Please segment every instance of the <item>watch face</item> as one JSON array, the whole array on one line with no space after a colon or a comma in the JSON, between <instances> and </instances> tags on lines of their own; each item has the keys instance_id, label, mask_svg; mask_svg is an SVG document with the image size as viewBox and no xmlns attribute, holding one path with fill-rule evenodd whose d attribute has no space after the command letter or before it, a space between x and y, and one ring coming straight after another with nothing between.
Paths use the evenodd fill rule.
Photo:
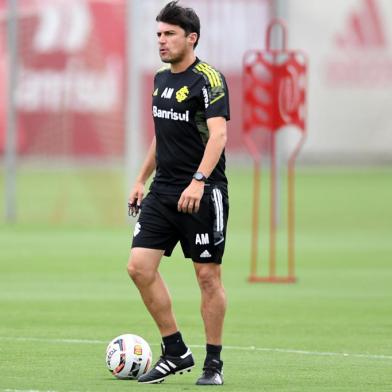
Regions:
<instances>
[{"instance_id":1,"label":"watch face","mask_svg":"<svg viewBox=\"0 0 392 392\"><path fill-rule=\"evenodd\" d=\"M205 179L204 175L200 172L196 172L193 177L195 179L199 181L201 181Z\"/></svg>"}]
</instances>

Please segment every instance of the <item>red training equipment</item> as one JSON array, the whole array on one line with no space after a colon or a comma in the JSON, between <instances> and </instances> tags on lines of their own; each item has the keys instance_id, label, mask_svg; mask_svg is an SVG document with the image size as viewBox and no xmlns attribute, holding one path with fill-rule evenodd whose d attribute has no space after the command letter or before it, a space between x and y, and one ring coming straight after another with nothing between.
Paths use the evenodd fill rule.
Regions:
<instances>
[{"instance_id":1,"label":"red training equipment","mask_svg":"<svg viewBox=\"0 0 392 392\"><path fill-rule=\"evenodd\" d=\"M243 72L243 95L244 101L243 132L245 143L253 158L255 166L254 183L251 270L249 282L295 282L294 267L294 168L296 159L305 139L306 121L306 89L307 59L303 52L287 50L287 28L285 22L274 18L268 26L266 37L266 51L251 50L244 55ZM277 176L276 135L281 128L288 125L296 126L301 133L301 138L288 159L288 274L284 277L277 277L276 272L276 244L277 222ZM257 274L260 192L260 173L261 159L264 153L269 155L271 164L270 205L270 221L269 274L266 278ZM274 26L279 26L282 31L282 49L271 49L271 34ZM262 131L268 134L268 138L259 149L254 137Z\"/></svg>"}]
</instances>

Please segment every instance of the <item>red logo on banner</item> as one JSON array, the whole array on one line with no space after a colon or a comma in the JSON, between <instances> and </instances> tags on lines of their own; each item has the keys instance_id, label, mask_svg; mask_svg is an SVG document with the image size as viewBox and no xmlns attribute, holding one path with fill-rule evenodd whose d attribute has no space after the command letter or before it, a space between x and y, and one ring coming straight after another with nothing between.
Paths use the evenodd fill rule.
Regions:
<instances>
[{"instance_id":1,"label":"red logo on banner","mask_svg":"<svg viewBox=\"0 0 392 392\"><path fill-rule=\"evenodd\" d=\"M361 0L360 4L360 8L354 10L349 13L344 31L336 35L335 40L335 44L338 49L326 62L326 78L328 82L339 87L343 86L358 87L382 87L392 84L392 57L388 50L388 38L386 32L385 23L380 3L375 0Z\"/></svg>"},{"instance_id":2,"label":"red logo on banner","mask_svg":"<svg viewBox=\"0 0 392 392\"><path fill-rule=\"evenodd\" d=\"M385 48L387 45L382 19L377 4L376 0L363 0L361 9L353 12L349 16L345 32L337 35L336 40L337 45L343 49L364 48Z\"/></svg>"}]
</instances>

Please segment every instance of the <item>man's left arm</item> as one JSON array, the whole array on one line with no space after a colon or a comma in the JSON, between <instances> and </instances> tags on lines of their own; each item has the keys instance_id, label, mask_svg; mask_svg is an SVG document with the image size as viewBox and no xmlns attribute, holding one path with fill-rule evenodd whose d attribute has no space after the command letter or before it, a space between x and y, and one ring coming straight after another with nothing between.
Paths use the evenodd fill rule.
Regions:
<instances>
[{"instance_id":1,"label":"man's left arm","mask_svg":"<svg viewBox=\"0 0 392 392\"><path fill-rule=\"evenodd\" d=\"M201 172L208 178L212 172L215 168L218 162L225 147L227 139L227 123L225 117L215 117L207 119L207 124L209 131L209 139L206 145L205 151L201 162L197 171Z\"/></svg>"},{"instance_id":2,"label":"man's left arm","mask_svg":"<svg viewBox=\"0 0 392 392\"><path fill-rule=\"evenodd\" d=\"M204 174L204 176L208 178L216 166L226 145L227 135L227 122L225 117L213 117L207 119L207 124L209 131L209 137L204 154L199 166L198 171ZM204 182L195 180L193 179L188 187L183 192L178 202L178 211L190 213L197 212L200 206L200 201L204 192Z\"/></svg>"}]
</instances>

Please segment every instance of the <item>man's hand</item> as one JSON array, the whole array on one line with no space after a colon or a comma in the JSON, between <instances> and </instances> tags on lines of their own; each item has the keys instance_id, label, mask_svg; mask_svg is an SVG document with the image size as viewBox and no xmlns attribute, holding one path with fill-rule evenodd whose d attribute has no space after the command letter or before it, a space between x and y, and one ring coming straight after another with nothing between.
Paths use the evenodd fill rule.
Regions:
<instances>
[{"instance_id":1,"label":"man's hand","mask_svg":"<svg viewBox=\"0 0 392 392\"><path fill-rule=\"evenodd\" d=\"M144 194L144 183L140 182L136 182L131 192L130 193L128 200L128 204L129 210L130 215L135 216L138 214Z\"/></svg>"},{"instance_id":2,"label":"man's hand","mask_svg":"<svg viewBox=\"0 0 392 392\"><path fill-rule=\"evenodd\" d=\"M204 181L199 181L193 180L190 184L182 193L178 202L178 211L186 213L197 213L199 209L200 205L200 201L203 195L204 191Z\"/></svg>"}]
</instances>

